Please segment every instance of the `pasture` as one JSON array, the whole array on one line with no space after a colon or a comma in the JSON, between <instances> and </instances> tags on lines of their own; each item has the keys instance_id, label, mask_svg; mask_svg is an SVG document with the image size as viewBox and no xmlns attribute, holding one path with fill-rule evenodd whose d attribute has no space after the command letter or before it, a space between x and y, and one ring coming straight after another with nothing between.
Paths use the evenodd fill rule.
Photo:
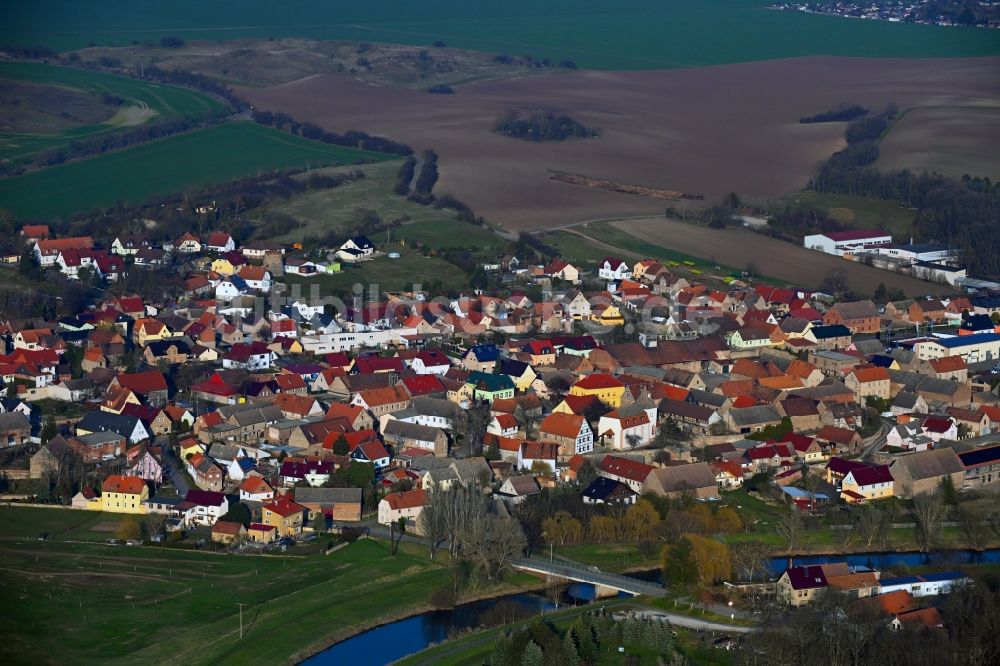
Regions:
<instances>
[{"instance_id":1,"label":"pasture","mask_svg":"<svg viewBox=\"0 0 1000 666\"><path fill-rule=\"evenodd\" d=\"M363 166L365 177L333 188L307 192L273 204L267 210L289 215L306 224L277 239L284 241L298 241L309 235L322 236L324 232L331 230L346 230L355 228L360 224L362 210L374 211L386 224L397 220L402 224L391 229L388 235L384 232L371 235L374 243L384 242L389 238L397 245L413 246L417 242L434 248L497 249L503 245L499 237L487 229L456 220L448 211L413 203L393 192L400 160ZM334 173L348 167L321 169L318 173Z\"/></svg>"},{"instance_id":2,"label":"pasture","mask_svg":"<svg viewBox=\"0 0 1000 666\"><path fill-rule=\"evenodd\" d=\"M897 242L906 242L913 233L913 225L916 214L916 210L904 208L895 202L848 195L820 193L812 191L803 191L771 203L771 210L780 209L786 205L796 208L811 207L826 211L827 215L851 228L860 229L885 229L892 233Z\"/></svg>"},{"instance_id":3,"label":"pasture","mask_svg":"<svg viewBox=\"0 0 1000 666\"><path fill-rule=\"evenodd\" d=\"M15 162L39 151L67 146L70 142L131 125L140 124L154 118L167 118L175 116L199 118L224 112L227 108L223 102L206 94L180 87L153 83L96 71L54 66L35 62L1 62L0 67L0 86L11 87L18 84L30 84L16 106L25 109L38 106L42 114L53 115L48 128L34 124L18 132L16 126L0 134L0 161ZM84 123L60 122L62 109L50 107L54 103L67 105L65 116L78 107L101 102L105 95L122 100L119 106L102 104L105 117L95 117L96 111L88 114ZM65 96L67 92L74 92L84 99L60 99L59 92ZM5 114L15 110L5 106Z\"/></svg>"},{"instance_id":4,"label":"pasture","mask_svg":"<svg viewBox=\"0 0 1000 666\"><path fill-rule=\"evenodd\" d=\"M0 209L7 209L21 219L41 219L63 217L77 211L88 211L98 207L113 206L117 201L138 202L154 195L183 191L263 172L283 169L379 161L387 159L386 155L316 142L253 123L230 123L178 135L89 159L0 180Z\"/></svg>"},{"instance_id":5,"label":"pasture","mask_svg":"<svg viewBox=\"0 0 1000 666\"><path fill-rule=\"evenodd\" d=\"M502 4L446 0L415 3L381 0L360 3L250 2L182 0L166 3L107 0L99 13L70 0L39 0L6 8L0 43L30 46L44 45L63 51L94 44L102 46L159 41L164 35L177 35L186 39L221 40L244 38L298 37L427 45L439 39L456 48L575 61L580 67L625 70L699 66L820 54L881 57L950 57L1000 54L1000 35L996 31L950 28L847 19L765 9L768 0L725 0L694 4L680 0L623 0L611 4L601 0L511 0Z\"/></svg>"},{"instance_id":6,"label":"pasture","mask_svg":"<svg viewBox=\"0 0 1000 666\"><path fill-rule=\"evenodd\" d=\"M625 183L700 194L711 204L733 191L749 202L766 200L801 191L818 165L843 146L844 123L800 125L797 119L850 101L878 109L893 101L902 109L926 105L947 95L953 108L975 107L985 100L1000 101L1000 79L994 76L999 59L925 60L918 69L906 60L865 60L834 58L803 58L695 69L630 72L567 72L462 85L455 95L434 95L386 86L373 86L341 76L317 76L270 88L241 88L238 92L257 107L284 112L339 133L357 127L410 144L416 150L432 147L440 157L441 177L434 191L452 193L490 221L514 230L549 229L589 219L661 214L671 202L553 181L549 174L560 171ZM594 140L553 143L516 142L492 133L492 120L516 103L517 107L550 109L602 130ZM984 160L997 161L988 140L977 145ZM953 140L949 134L940 136L944 145Z\"/></svg>"},{"instance_id":7,"label":"pasture","mask_svg":"<svg viewBox=\"0 0 1000 666\"><path fill-rule=\"evenodd\" d=\"M136 663L144 661L166 664L254 663L291 663L356 625L381 621L388 615L423 605L432 588L446 581L447 571L423 558L423 552L405 548L393 558L386 544L361 540L329 556L231 556L162 548L5 541L1 547L0 589L8 603L16 603L19 611L0 626L0 660L7 664L72 663ZM244 638L240 639L239 603L243 603Z\"/></svg>"},{"instance_id":8,"label":"pasture","mask_svg":"<svg viewBox=\"0 0 1000 666\"><path fill-rule=\"evenodd\" d=\"M348 295L356 284L362 285L366 295L371 287L377 287L380 292L408 290L419 284L424 289L431 289L438 294L468 287L468 275L460 268L436 256L426 256L413 250L395 245L379 247L381 251L400 252L400 257L394 260L384 256L375 260L351 265L345 264L341 272L304 278L288 274L278 280L291 286L293 298L298 298L295 289L299 289L301 294L313 298ZM379 240L372 239L377 245Z\"/></svg>"}]
</instances>

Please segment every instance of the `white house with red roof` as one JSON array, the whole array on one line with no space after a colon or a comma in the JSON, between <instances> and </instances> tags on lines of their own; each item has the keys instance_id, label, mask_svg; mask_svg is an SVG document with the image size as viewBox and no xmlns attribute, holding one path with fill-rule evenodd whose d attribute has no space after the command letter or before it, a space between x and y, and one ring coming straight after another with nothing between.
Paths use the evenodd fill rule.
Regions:
<instances>
[{"instance_id":1,"label":"white house with red roof","mask_svg":"<svg viewBox=\"0 0 1000 666\"><path fill-rule=\"evenodd\" d=\"M555 474L559 448L558 444L552 443L526 441L522 442L518 450L517 463L518 469L527 470L534 470L537 462L546 466L549 474Z\"/></svg>"},{"instance_id":2,"label":"white house with red roof","mask_svg":"<svg viewBox=\"0 0 1000 666\"><path fill-rule=\"evenodd\" d=\"M356 461L369 463L373 464L377 474L388 467L391 460L390 453L381 442L376 439L364 442L356 446L350 453L351 458Z\"/></svg>"},{"instance_id":3,"label":"white house with red roof","mask_svg":"<svg viewBox=\"0 0 1000 666\"><path fill-rule=\"evenodd\" d=\"M602 439L603 443L616 450L631 449L649 442L653 436L654 426L646 410L639 406L633 405L614 410L600 417L597 428L597 436Z\"/></svg>"},{"instance_id":4,"label":"white house with red roof","mask_svg":"<svg viewBox=\"0 0 1000 666\"><path fill-rule=\"evenodd\" d=\"M236 245L231 235L225 232L213 232L209 237L205 247L210 252L220 253L229 252L235 250Z\"/></svg>"},{"instance_id":5,"label":"white house with red roof","mask_svg":"<svg viewBox=\"0 0 1000 666\"><path fill-rule=\"evenodd\" d=\"M598 475L626 484L635 492L641 494L644 489L645 480L655 468L638 460L617 456L606 455L602 460L598 470Z\"/></svg>"},{"instance_id":6,"label":"white house with red roof","mask_svg":"<svg viewBox=\"0 0 1000 666\"><path fill-rule=\"evenodd\" d=\"M601 279L612 281L618 281L632 278L632 268L622 259L610 257L606 257L598 266L598 274Z\"/></svg>"},{"instance_id":7,"label":"white house with red roof","mask_svg":"<svg viewBox=\"0 0 1000 666\"><path fill-rule=\"evenodd\" d=\"M519 425L515 417L512 414L500 413L494 415L487 427L487 433L495 435L499 437L512 438L516 437L519 429Z\"/></svg>"}]
</instances>

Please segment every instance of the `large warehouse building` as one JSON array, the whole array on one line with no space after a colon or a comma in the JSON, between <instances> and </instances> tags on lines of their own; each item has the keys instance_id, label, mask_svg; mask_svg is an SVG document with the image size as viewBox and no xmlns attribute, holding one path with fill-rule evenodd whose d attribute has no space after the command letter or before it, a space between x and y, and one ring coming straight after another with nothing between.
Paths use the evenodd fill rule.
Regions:
<instances>
[{"instance_id":1,"label":"large warehouse building","mask_svg":"<svg viewBox=\"0 0 1000 666\"><path fill-rule=\"evenodd\" d=\"M891 234L877 230L853 230L840 232L831 232L806 236L804 240L804 247L839 256L852 252L864 249L872 249L893 244Z\"/></svg>"}]
</instances>

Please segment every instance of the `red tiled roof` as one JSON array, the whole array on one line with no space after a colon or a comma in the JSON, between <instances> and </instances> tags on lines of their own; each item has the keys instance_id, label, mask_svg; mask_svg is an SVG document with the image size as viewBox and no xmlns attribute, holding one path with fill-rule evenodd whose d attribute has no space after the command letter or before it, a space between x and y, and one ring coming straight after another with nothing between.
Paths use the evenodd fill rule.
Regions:
<instances>
[{"instance_id":1,"label":"red tiled roof","mask_svg":"<svg viewBox=\"0 0 1000 666\"><path fill-rule=\"evenodd\" d=\"M428 495L424 489L415 489L413 490L386 494L383 499L387 502L392 510L399 510L420 507L427 505Z\"/></svg>"},{"instance_id":2,"label":"red tiled roof","mask_svg":"<svg viewBox=\"0 0 1000 666\"><path fill-rule=\"evenodd\" d=\"M561 437L575 439L579 434L584 422L584 417L579 415L560 413L552 413L545 418L539 427L539 432L543 434L549 434Z\"/></svg>"},{"instance_id":3,"label":"red tiled roof","mask_svg":"<svg viewBox=\"0 0 1000 666\"><path fill-rule=\"evenodd\" d=\"M423 396L436 393L444 393L446 389L437 376L432 374L426 374L422 375L413 375L402 378L401 383L404 385L411 396Z\"/></svg>"},{"instance_id":4,"label":"red tiled roof","mask_svg":"<svg viewBox=\"0 0 1000 666\"><path fill-rule=\"evenodd\" d=\"M145 481L138 477L133 476L111 475L106 478L102 484L102 492L118 493L135 495L140 494L145 486Z\"/></svg>"},{"instance_id":5,"label":"red tiled roof","mask_svg":"<svg viewBox=\"0 0 1000 666\"><path fill-rule=\"evenodd\" d=\"M607 455L601 462L600 469L605 472L637 482L645 481L653 467L644 463L621 457Z\"/></svg>"},{"instance_id":6,"label":"red tiled roof","mask_svg":"<svg viewBox=\"0 0 1000 666\"><path fill-rule=\"evenodd\" d=\"M261 507L265 510L269 510L285 518L300 512L304 512L307 508L285 497L282 497Z\"/></svg>"},{"instance_id":7,"label":"red tiled roof","mask_svg":"<svg viewBox=\"0 0 1000 666\"><path fill-rule=\"evenodd\" d=\"M118 384L135 392L142 395L147 395L153 392L160 391L166 391L168 387L164 375L157 371L146 371L134 373L118 375L117 380Z\"/></svg>"},{"instance_id":8,"label":"red tiled roof","mask_svg":"<svg viewBox=\"0 0 1000 666\"><path fill-rule=\"evenodd\" d=\"M521 444L520 453L523 459L535 460L539 459L554 460L558 457L558 444L550 443L526 441Z\"/></svg>"},{"instance_id":9,"label":"red tiled roof","mask_svg":"<svg viewBox=\"0 0 1000 666\"><path fill-rule=\"evenodd\" d=\"M587 390L596 390L623 387L622 383L610 375L605 373L594 373L583 378L576 382L574 386Z\"/></svg>"}]
</instances>

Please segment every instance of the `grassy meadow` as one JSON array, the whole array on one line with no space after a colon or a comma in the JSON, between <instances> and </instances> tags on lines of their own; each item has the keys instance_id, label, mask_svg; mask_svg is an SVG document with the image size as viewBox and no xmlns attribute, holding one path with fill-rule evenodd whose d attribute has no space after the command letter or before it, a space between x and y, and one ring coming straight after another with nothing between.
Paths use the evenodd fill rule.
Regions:
<instances>
[{"instance_id":1,"label":"grassy meadow","mask_svg":"<svg viewBox=\"0 0 1000 666\"><path fill-rule=\"evenodd\" d=\"M726 0L694 4L680 0L623 0L612 4L602 0L513 0L499 4L440 0L418 3L401 3L396 0L373 0L363 3L274 2L221 0L209 3L192 0L158 3L147 0L105 0L101 13L72 0L39 0L6 7L6 20L0 28L0 43L27 46L43 45L62 50L160 40L165 35L178 35L188 40L299 37L428 45L440 39L450 46L495 53L527 54L556 61L572 59L581 67L604 69L650 69L709 65L809 55L896 57L950 57L1000 54L1000 35L995 31L864 21L765 9L768 0Z\"/></svg>"},{"instance_id":2,"label":"grassy meadow","mask_svg":"<svg viewBox=\"0 0 1000 666\"><path fill-rule=\"evenodd\" d=\"M0 661L6 664L107 663L209 664L214 663L287 663L356 625L371 623L425 604L431 590L448 579L446 568L425 558L426 549L405 545L398 555L390 557L387 543L361 540L328 556L234 556L155 547L113 546L62 541L103 541L113 535L119 516L66 510L0 507L0 595L19 609L0 624ZM244 606L244 640L239 640L239 602ZM48 541L36 540L42 530L53 534Z\"/></svg>"},{"instance_id":3,"label":"grassy meadow","mask_svg":"<svg viewBox=\"0 0 1000 666\"><path fill-rule=\"evenodd\" d=\"M384 256L372 261L352 265L344 264L342 272L306 278L290 275L286 275L280 279L294 290L298 284L304 295L312 295L311 289L317 289L319 297L348 294L356 283L364 285L366 294L370 285L377 285L381 292L412 289L415 282L427 290L440 281L440 289L435 288L439 293L468 287L468 276L461 268L436 256L427 256L406 247L380 248L400 253L399 259L390 259Z\"/></svg>"},{"instance_id":4,"label":"grassy meadow","mask_svg":"<svg viewBox=\"0 0 1000 666\"><path fill-rule=\"evenodd\" d=\"M111 131L132 124L140 124L151 119L162 119L177 116L200 118L224 111L227 107L221 101L200 92L180 87L137 80L102 72L55 66L33 62L0 62L0 87L7 80L64 88L95 96L112 95L124 100L118 112L99 123L85 124L51 133L0 133L0 161L16 162L43 150L65 147L73 141Z\"/></svg>"},{"instance_id":5,"label":"grassy meadow","mask_svg":"<svg viewBox=\"0 0 1000 666\"><path fill-rule=\"evenodd\" d=\"M418 243L437 248L482 248L502 246L501 239L489 230L457 220L447 211L419 205L393 193L400 161L393 161L363 166L365 177L333 188L307 192L270 205L268 210L290 215L306 225L290 232L277 240L297 241L308 235L322 236L326 230L354 228L360 221L360 209L374 210L384 222L402 221L402 225L392 229L388 237L394 245L412 246ZM388 236L383 232L371 238L376 244L386 242ZM331 168L318 171L322 173L335 173L342 169Z\"/></svg>"},{"instance_id":6,"label":"grassy meadow","mask_svg":"<svg viewBox=\"0 0 1000 666\"><path fill-rule=\"evenodd\" d=\"M231 123L174 136L93 158L30 173L22 176L0 180L0 209L7 209L21 219L40 219L66 216L74 212L115 205L117 201L137 202L154 195L183 191L267 171L299 167L379 161L387 158L382 154L316 142L253 123Z\"/></svg>"}]
</instances>

